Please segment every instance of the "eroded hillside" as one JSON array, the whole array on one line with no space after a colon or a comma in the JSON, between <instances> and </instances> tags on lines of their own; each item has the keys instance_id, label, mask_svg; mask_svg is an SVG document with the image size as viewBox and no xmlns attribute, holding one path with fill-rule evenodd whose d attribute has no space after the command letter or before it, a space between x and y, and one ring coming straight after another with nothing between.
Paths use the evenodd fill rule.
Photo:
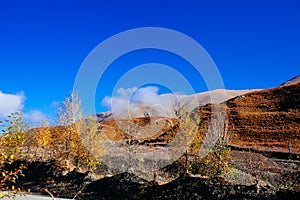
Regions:
<instances>
[{"instance_id":1,"label":"eroded hillside","mask_svg":"<svg viewBox=\"0 0 300 200\"><path fill-rule=\"evenodd\" d=\"M229 100L222 105L227 107L228 123L229 127L228 128L229 144L241 147L252 148L260 150L287 152L289 151L288 147L290 143L290 150L295 153L300 153L300 83L296 83L288 85L270 89L256 91L239 96ZM207 127L207 125L210 119L211 109L211 105L208 104L199 108L202 118L201 126Z\"/></svg>"}]
</instances>

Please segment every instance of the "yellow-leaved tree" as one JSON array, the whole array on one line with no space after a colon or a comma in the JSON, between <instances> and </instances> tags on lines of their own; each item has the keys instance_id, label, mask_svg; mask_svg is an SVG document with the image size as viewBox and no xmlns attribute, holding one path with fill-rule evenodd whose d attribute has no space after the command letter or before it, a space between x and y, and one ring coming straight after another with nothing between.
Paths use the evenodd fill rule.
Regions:
<instances>
[{"instance_id":1,"label":"yellow-leaved tree","mask_svg":"<svg viewBox=\"0 0 300 200\"><path fill-rule=\"evenodd\" d=\"M79 167L84 168L88 170L95 167L99 162L94 158L95 152L98 149L95 142L100 140L98 136L97 138L99 132L98 123L91 123L88 117L83 117L83 109L81 103L80 97L75 93L71 93L64 101L61 106L59 106L57 114L59 125L54 132L54 136L57 141L56 144L56 149L60 154L61 162L66 168Z\"/></svg>"},{"instance_id":2,"label":"yellow-leaved tree","mask_svg":"<svg viewBox=\"0 0 300 200\"><path fill-rule=\"evenodd\" d=\"M14 184L17 179L20 175L23 176L23 171L25 166L21 165L17 166L13 165L16 159L20 159L22 156L22 146L26 140L25 135L26 135L27 127L23 117L22 112L14 112L3 121L0 121L1 128L3 133L0 136L0 194L0 198L5 197L10 197L15 195L20 192L20 188L16 188ZM9 191L5 193L1 191Z\"/></svg>"}]
</instances>

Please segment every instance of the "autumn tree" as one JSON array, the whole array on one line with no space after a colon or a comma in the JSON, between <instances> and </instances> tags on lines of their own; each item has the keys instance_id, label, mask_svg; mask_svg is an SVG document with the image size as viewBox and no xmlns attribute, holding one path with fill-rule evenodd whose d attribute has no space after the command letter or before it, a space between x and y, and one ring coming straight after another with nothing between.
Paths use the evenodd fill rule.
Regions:
<instances>
[{"instance_id":1,"label":"autumn tree","mask_svg":"<svg viewBox=\"0 0 300 200\"><path fill-rule=\"evenodd\" d=\"M57 160L59 163L59 165L68 165L72 155L77 147L78 143L75 140L77 139L76 134L76 130L75 123L80 119L82 114L81 107L81 103L78 95L72 93L68 96L65 99L59 107L56 113L57 115L57 122L58 126L52 127L53 147L56 154Z\"/></svg>"},{"instance_id":2,"label":"autumn tree","mask_svg":"<svg viewBox=\"0 0 300 200\"><path fill-rule=\"evenodd\" d=\"M104 155L103 141L107 140L106 139L102 131L102 129L97 120L92 116L88 117L86 117L76 123L76 129L79 135L80 139L80 145L78 149L77 150L77 154L80 155L77 160L76 166L83 167L90 171L93 171L100 162L101 157Z\"/></svg>"},{"instance_id":3,"label":"autumn tree","mask_svg":"<svg viewBox=\"0 0 300 200\"><path fill-rule=\"evenodd\" d=\"M52 137L51 134L50 125L48 121L46 119L41 127L37 128L35 133L34 138L36 142L39 146L45 147L51 144Z\"/></svg>"},{"instance_id":4,"label":"autumn tree","mask_svg":"<svg viewBox=\"0 0 300 200\"><path fill-rule=\"evenodd\" d=\"M16 188L14 184L18 177L23 174L23 169L26 167L22 165L16 166L14 165L16 158L20 159L21 155L21 148L24 143L27 129L23 116L21 112L16 112L7 117L4 121L0 121L1 128L3 133L0 137L0 151L1 149L0 158L0 198L5 197L10 197L16 195L20 190L20 188ZM10 192L5 193L1 192L6 190Z\"/></svg>"},{"instance_id":5,"label":"autumn tree","mask_svg":"<svg viewBox=\"0 0 300 200\"><path fill-rule=\"evenodd\" d=\"M212 105L215 107L211 108L210 117L210 121L208 121L208 127L203 131L206 131L205 138L202 143L200 148L201 155L194 157L192 164L192 172L198 174L214 177L215 176L221 175L230 171L231 169L230 163L231 161L231 152L227 145L229 137L228 132L228 121L226 113L225 105Z\"/></svg>"},{"instance_id":6,"label":"autumn tree","mask_svg":"<svg viewBox=\"0 0 300 200\"><path fill-rule=\"evenodd\" d=\"M216 176L228 172L230 169L230 164L231 157L230 150L226 147L228 140L228 136L227 132L228 126L226 111L224 105L212 105L212 109L210 115L210 119L207 123L208 127L205 127L198 110L198 107L191 111L186 105L182 105L179 103L174 104L174 113L180 121L180 128L177 134L178 140L185 149L184 156L180 159L182 163L184 163L186 175L190 172L203 175Z\"/></svg>"},{"instance_id":7,"label":"autumn tree","mask_svg":"<svg viewBox=\"0 0 300 200\"><path fill-rule=\"evenodd\" d=\"M25 122L22 112L17 112L10 114L5 120L0 122L2 130L1 143L2 147L6 149L4 150L8 153L20 156L22 152L20 151L22 146L26 141L27 139L26 134L28 130L28 126Z\"/></svg>"},{"instance_id":8,"label":"autumn tree","mask_svg":"<svg viewBox=\"0 0 300 200\"><path fill-rule=\"evenodd\" d=\"M91 120L91 117L84 117L80 98L75 92L66 97L64 101L58 108L57 117L59 126L53 128L52 137L56 139L52 142L54 142L55 148L59 153L59 157L62 161L67 162L67 165L72 165L75 167L79 167L89 169L93 168L99 163L97 158L93 155L99 155L102 148L99 148L101 140L101 136L98 122L94 120Z\"/></svg>"},{"instance_id":9,"label":"autumn tree","mask_svg":"<svg viewBox=\"0 0 300 200\"><path fill-rule=\"evenodd\" d=\"M43 159L47 159L46 154L47 152L48 154L51 152L51 148L53 148L53 140L51 128L49 122L46 120L44 120L43 125L33 128L27 132L27 137L31 138L26 141L28 141L26 145L28 149L34 149L34 152L30 152L30 153L27 158L33 158L38 159L36 158Z\"/></svg>"},{"instance_id":10,"label":"autumn tree","mask_svg":"<svg viewBox=\"0 0 300 200\"><path fill-rule=\"evenodd\" d=\"M59 124L62 128L63 126L61 133L64 145L64 151L67 152L71 152L73 143L74 135L76 131L75 123L81 119L82 115L81 100L80 100L78 95L73 93L66 97L63 103L58 108L57 116L58 118Z\"/></svg>"}]
</instances>

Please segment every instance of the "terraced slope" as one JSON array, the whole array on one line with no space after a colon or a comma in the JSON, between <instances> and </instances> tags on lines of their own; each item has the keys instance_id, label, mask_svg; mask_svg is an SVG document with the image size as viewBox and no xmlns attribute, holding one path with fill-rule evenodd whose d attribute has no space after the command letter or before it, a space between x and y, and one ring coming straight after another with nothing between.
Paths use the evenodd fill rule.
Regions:
<instances>
[{"instance_id":1,"label":"terraced slope","mask_svg":"<svg viewBox=\"0 0 300 200\"><path fill-rule=\"evenodd\" d=\"M230 144L246 147L250 147L263 150L276 151L280 151L285 152L289 151L288 146L290 143L291 151L296 153L300 153L300 83L296 83L294 84L290 84L271 89L257 91L232 99L227 102L229 124Z\"/></svg>"}]
</instances>

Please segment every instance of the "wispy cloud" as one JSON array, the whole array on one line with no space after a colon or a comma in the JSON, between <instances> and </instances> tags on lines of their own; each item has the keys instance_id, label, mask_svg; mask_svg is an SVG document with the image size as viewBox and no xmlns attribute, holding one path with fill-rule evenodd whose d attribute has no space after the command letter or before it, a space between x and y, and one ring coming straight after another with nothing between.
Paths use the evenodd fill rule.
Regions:
<instances>
[{"instance_id":1,"label":"wispy cloud","mask_svg":"<svg viewBox=\"0 0 300 200\"><path fill-rule=\"evenodd\" d=\"M39 110L31 110L28 112L24 113L24 118L31 123L33 123L35 125L41 125L46 121L44 120L48 120L48 118L44 113Z\"/></svg>"},{"instance_id":2,"label":"wispy cloud","mask_svg":"<svg viewBox=\"0 0 300 200\"><path fill-rule=\"evenodd\" d=\"M61 105L62 102L58 101L53 101L50 105L51 108L55 109L60 105Z\"/></svg>"},{"instance_id":3,"label":"wispy cloud","mask_svg":"<svg viewBox=\"0 0 300 200\"><path fill-rule=\"evenodd\" d=\"M19 110L22 110L24 107L24 102L26 99L26 98L23 92L22 92L15 94L7 94L0 91L0 115L1 117L5 117Z\"/></svg>"}]
</instances>

